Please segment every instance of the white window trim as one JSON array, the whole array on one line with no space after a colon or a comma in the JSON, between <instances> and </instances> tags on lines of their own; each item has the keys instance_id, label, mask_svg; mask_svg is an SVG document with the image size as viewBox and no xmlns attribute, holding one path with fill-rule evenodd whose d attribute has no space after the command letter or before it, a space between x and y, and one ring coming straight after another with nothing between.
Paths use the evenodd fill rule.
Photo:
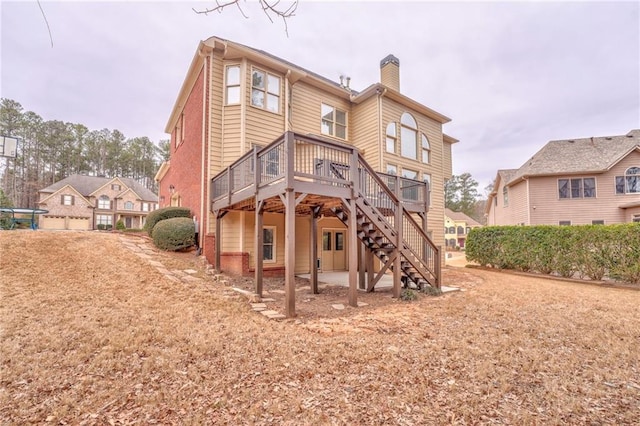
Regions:
<instances>
[{"instance_id":1,"label":"white window trim","mask_svg":"<svg viewBox=\"0 0 640 426\"><path fill-rule=\"evenodd\" d=\"M237 63L232 64L228 64L225 66L224 81L224 94L225 100L224 98L225 105L240 105L242 102L242 69L241 64ZM239 76L238 80L238 84L234 84L230 85L228 83L228 72L229 68L234 68L234 67L238 68L238 72ZM228 95L228 87L238 87L239 93L238 102L229 102Z\"/></svg>"},{"instance_id":2,"label":"white window trim","mask_svg":"<svg viewBox=\"0 0 640 426\"><path fill-rule=\"evenodd\" d=\"M348 124L348 112L335 106L325 102L321 102L320 127L321 134L333 137L337 139L344 140L348 140L348 131L349 133ZM330 121L332 125L329 132L324 132L322 124L325 119L322 113L322 106L330 107L333 111L333 121ZM345 117L344 132L344 138L336 134L336 125L342 126L342 124L337 123L336 119L337 117L337 111L343 112Z\"/></svg>"},{"instance_id":3,"label":"white window trim","mask_svg":"<svg viewBox=\"0 0 640 426\"><path fill-rule=\"evenodd\" d=\"M62 205L69 206L73 205L73 195L65 194L63 194L63 201ZM67 201L68 199L68 203Z\"/></svg>"},{"instance_id":4,"label":"white window trim","mask_svg":"<svg viewBox=\"0 0 640 426\"><path fill-rule=\"evenodd\" d=\"M250 106L275 114L282 115L281 109L282 97L282 83L283 79L281 75L274 74L257 67L252 67L251 70L250 93ZM256 71L264 74L265 76L264 89L256 88L264 93L263 106L255 105L253 102L253 92L254 88L253 83L253 75ZM269 103L268 100L269 95L276 96L274 92L270 91L269 84L269 76L277 78L279 79L277 98L278 96L277 109L278 110L274 111L268 108Z\"/></svg>"},{"instance_id":5,"label":"white window trim","mask_svg":"<svg viewBox=\"0 0 640 426\"><path fill-rule=\"evenodd\" d=\"M273 235L272 249L273 259L262 259L264 263L276 263L277 257L277 230L276 226L271 226L267 225L262 227L265 230L271 230ZM263 251L263 258L264 258L264 249ZM264 246L264 240L263 242L263 248Z\"/></svg>"}]
</instances>

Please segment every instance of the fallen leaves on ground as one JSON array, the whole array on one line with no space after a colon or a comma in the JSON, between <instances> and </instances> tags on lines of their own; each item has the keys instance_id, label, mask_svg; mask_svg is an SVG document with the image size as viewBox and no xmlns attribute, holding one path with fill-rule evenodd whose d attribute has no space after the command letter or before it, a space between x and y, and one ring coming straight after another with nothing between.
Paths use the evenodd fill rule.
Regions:
<instances>
[{"instance_id":1,"label":"fallen leaves on ground","mask_svg":"<svg viewBox=\"0 0 640 426\"><path fill-rule=\"evenodd\" d=\"M55 424L296 424L637 424L640 420L640 323L639 318L640 292L578 284L478 270L445 269L446 284L466 291L409 302L396 301L383 292L358 296L368 306L333 310L331 303L346 303L344 289L327 289L306 303L304 288L297 297L298 318L274 322L253 311L245 298L204 273L204 265L191 253L166 253L147 248L136 255L131 248L145 244L140 237L100 232L50 232L14 231L0 233L0 424L50 423ZM163 271L181 271L195 269L200 280L168 279ZM271 280L267 289L277 290L282 281ZM282 310L279 298L272 308Z\"/></svg>"}]
</instances>

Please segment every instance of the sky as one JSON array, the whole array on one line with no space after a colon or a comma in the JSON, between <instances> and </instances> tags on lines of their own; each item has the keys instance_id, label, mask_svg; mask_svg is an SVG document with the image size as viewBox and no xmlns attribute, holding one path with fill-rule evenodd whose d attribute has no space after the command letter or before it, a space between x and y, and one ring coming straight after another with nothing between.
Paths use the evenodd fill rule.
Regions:
<instances>
[{"instance_id":1,"label":"sky","mask_svg":"<svg viewBox=\"0 0 640 426\"><path fill-rule=\"evenodd\" d=\"M338 82L340 75L351 76L351 87L359 91L380 80L379 61L390 53L399 58L401 92L453 120L444 125L444 132L460 140L453 148L453 174L469 172L478 183L481 194L499 169L518 168L550 140L619 135L640 127L640 2L539 2L301 1L295 15L287 20L287 31L281 21L269 22L255 1L242 3L247 19L234 8L207 15L193 12L215 5L215 1L184 2L154 1L71 2L42 0L40 4L52 33L53 48L45 20L36 0L0 1L0 97L13 99L46 119L85 124L90 130L118 129L128 137L147 136L155 142L169 137L163 131L199 41L214 35L266 51Z\"/></svg>"}]
</instances>

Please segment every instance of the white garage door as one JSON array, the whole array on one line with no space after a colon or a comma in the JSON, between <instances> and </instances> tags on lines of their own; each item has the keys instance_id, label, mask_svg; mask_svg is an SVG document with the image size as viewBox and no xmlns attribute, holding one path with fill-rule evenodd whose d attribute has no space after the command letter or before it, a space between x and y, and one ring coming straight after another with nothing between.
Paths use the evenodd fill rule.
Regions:
<instances>
[{"instance_id":1,"label":"white garage door","mask_svg":"<svg viewBox=\"0 0 640 426\"><path fill-rule=\"evenodd\" d=\"M57 216L43 216L40 225L40 229L65 229L65 217Z\"/></svg>"},{"instance_id":2,"label":"white garage door","mask_svg":"<svg viewBox=\"0 0 640 426\"><path fill-rule=\"evenodd\" d=\"M89 225L90 223L89 218L83 217L69 217L68 228L68 229L75 230L87 230L89 229Z\"/></svg>"}]
</instances>

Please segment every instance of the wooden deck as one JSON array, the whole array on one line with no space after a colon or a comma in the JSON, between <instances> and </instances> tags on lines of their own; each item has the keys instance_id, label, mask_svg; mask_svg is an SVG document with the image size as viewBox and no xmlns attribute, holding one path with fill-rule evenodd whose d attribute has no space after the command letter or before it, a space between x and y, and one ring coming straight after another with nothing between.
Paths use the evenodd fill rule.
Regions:
<instances>
[{"instance_id":1,"label":"wooden deck","mask_svg":"<svg viewBox=\"0 0 640 426\"><path fill-rule=\"evenodd\" d=\"M295 262L295 215L307 215L311 217L311 283L313 290L317 293L317 244L316 240L317 218L321 215L337 217L347 225L348 251L350 279L349 304L357 307L358 281L361 289L374 290L377 279L371 272L373 255L383 261L383 267L378 276L391 268L394 272L394 295L399 296L401 282L440 287L440 261L439 248L434 245L426 234L426 215L429 203L428 183L376 172L372 169L354 146L319 138L287 132L282 137L261 149L255 148L244 155L211 180L211 210L216 216L216 269L220 264L221 234L220 224L227 211L253 211L256 216L255 242L256 264L255 270L256 294L262 294L262 232L264 212L281 213L285 215L285 290L287 294L286 316L295 316L294 266ZM358 239L366 250L359 249ZM418 225L416 218L421 219L422 224ZM365 269L369 272L365 281Z\"/></svg>"}]
</instances>

